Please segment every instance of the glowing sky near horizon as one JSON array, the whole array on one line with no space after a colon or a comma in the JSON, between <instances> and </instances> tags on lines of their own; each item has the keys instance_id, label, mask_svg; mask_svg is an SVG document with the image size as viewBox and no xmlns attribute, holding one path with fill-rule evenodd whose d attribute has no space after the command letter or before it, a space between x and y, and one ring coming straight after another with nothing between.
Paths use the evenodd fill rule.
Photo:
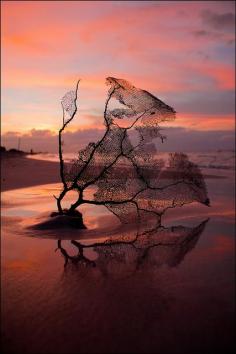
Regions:
<instances>
[{"instance_id":1,"label":"glowing sky near horizon","mask_svg":"<svg viewBox=\"0 0 236 354\"><path fill-rule=\"evenodd\" d=\"M175 108L178 113L176 122L170 124L174 127L185 127L198 130L232 130L234 126L234 96L235 82L234 63L235 37L234 32L235 11L234 2L193 1L189 2L155 1L94 1L2 1L2 133L13 132L25 133L34 129L56 131L61 123L61 111L60 100L64 93L74 88L77 79L82 78L79 94L79 110L76 123L73 129L90 129L102 127L102 115L106 94L105 77L110 76L127 79L136 86L147 90Z\"/></svg>"}]
</instances>

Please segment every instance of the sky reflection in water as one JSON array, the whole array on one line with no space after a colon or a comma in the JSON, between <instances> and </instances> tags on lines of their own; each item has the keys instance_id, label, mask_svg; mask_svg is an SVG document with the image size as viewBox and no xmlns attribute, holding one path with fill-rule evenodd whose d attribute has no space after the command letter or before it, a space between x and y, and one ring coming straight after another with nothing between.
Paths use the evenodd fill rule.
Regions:
<instances>
[{"instance_id":1,"label":"sky reflection in water","mask_svg":"<svg viewBox=\"0 0 236 354\"><path fill-rule=\"evenodd\" d=\"M53 252L57 247L56 235L34 235L22 236L22 228L40 219L55 208L55 199L49 195L57 193L59 185L48 185L2 193L3 210L2 269L3 310L2 314L4 347L13 352L43 353L90 352L120 352L125 351L140 352L196 352L217 348L226 351L232 343L233 333L234 285L234 248L233 181L232 177L225 180L207 180L212 207L193 205L166 213L163 224L168 227L182 224L189 228L196 226L206 218L211 217L204 229L182 253L183 257L177 258L178 250L161 246L153 248L148 258L141 262L142 266L137 267L137 259L142 259L142 252L130 258L120 251L112 256L103 249L87 249L84 254L90 259L97 261L97 267L86 266L82 263L70 264L64 269L64 261L59 251ZM114 219L110 218L104 208L85 207L83 211L86 225L91 226L95 219L99 221L95 228L104 227L106 222L116 230L117 224L113 225ZM77 253L76 247L69 242L75 237L68 234L62 244L71 256ZM94 240L83 238L84 244L101 240L104 234L97 237L95 232ZM99 262L99 255L101 260L108 259L105 263Z\"/></svg>"}]
</instances>

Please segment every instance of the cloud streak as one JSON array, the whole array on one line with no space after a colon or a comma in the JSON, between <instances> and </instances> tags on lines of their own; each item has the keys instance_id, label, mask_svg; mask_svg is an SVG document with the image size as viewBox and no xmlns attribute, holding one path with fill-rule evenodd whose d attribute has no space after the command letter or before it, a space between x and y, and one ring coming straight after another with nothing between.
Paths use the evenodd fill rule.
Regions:
<instances>
[{"instance_id":1,"label":"cloud streak","mask_svg":"<svg viewBox=\"0 0 236 354\"><path fill-rule=\"evenodd\" d=\"M231 12L223 13L219 14L213 11L208 9L209 10L203 10L202 13L202 17L204 22L209 25L213 28L215 29L226 30L234 30L235 22L235 14Z\"/></svg>"}]
</instances>

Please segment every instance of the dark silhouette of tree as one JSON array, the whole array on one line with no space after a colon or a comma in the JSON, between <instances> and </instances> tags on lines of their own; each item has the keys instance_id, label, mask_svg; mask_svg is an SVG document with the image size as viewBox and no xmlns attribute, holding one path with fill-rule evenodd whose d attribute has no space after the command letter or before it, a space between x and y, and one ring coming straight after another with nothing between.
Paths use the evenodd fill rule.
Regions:
<instances>
[{"instance_id":1,"label":"dark silhouette of tree","mask_svg":"<svg viewBox=\"0 0 236 354\"><path fill-rule=\"evenodd\" d=\"M103 205L123 222L137 221L142 220L150 216L154 216L159 224L161 216L166 209L197 201L204 204L209 205L206 187L201 173L197 166L188 160L187 155L180 153L170 154L168 167L164 168L164 162L158 158L156 147L153 140L159 138L163 142L165 138L161 133L160 123L175 119L175 110L148 92L137 88L125 80L109 77L105 80L109 87L107 99L105 103L104 116L105 131L103 137L97 142L91 142L83 149L79 151L78 156L69 167L64 165L62 146L62 133L75 116L77 109L78 80L75 91L70 91L62 98L63 124L59 132L59 148L60 172L63 188L57 199L58 212L53 215L64 214L72 216L82 216L76 209L83 204ZM78 191L78 199L66 211L62 206L62 200L70 190ZM86 199L83 192L92 185L97 187L92 199ZM118 105L115 109L111 107L115 100Z\"/></svg>"}]
</instances>

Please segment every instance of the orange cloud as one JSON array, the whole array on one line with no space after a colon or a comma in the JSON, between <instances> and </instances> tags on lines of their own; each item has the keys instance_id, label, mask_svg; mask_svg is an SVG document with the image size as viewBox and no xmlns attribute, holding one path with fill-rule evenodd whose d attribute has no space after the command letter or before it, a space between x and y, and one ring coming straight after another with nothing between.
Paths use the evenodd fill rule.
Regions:
<instances>
[{"instance_id":1,"label":"orange cloud","mask_svg":"<svg viewBox=\"0 0 236 354\"><path fill-rule=\"evenodd\" d=\"M183 126L187 128L198 130L234 130L235 128L235 119L234 115L229 115L221 116L201 114L186 113L183 113L179 114L175 122L172 123L172 126Z\"/></svg>"}]
</instances>

